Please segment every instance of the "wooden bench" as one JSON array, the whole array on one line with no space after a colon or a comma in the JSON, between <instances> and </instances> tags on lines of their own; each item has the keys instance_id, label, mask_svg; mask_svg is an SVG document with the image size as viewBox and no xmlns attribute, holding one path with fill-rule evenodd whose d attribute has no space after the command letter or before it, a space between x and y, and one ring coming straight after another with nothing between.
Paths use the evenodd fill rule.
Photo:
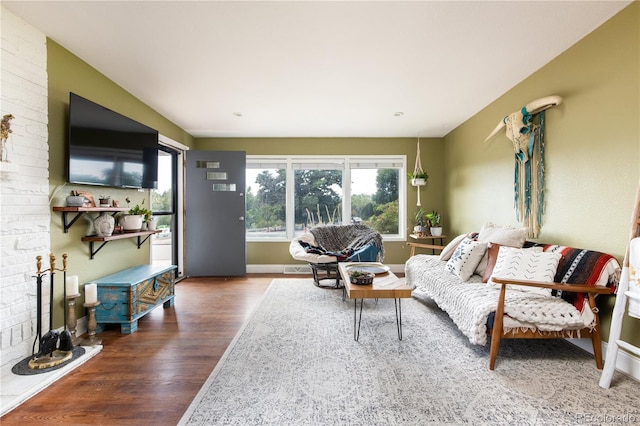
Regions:
<instances>
[{"instance_id":1,"label":"wooden bench","mask_svg":"<svg viewBox=\"0 0 640 426\"><path fill-rule=\"evenodd\" d=\"M178 267L174 265L168 266L139 265L93 281L97 286L97 293L100 304L96 308L96 314L97 332L101 332L105 324L116 323L121 324L121 334L129 334L137 331L139 319L161 304L166 308L174 306L175 271Z\"/></svg>"}]
</instances>

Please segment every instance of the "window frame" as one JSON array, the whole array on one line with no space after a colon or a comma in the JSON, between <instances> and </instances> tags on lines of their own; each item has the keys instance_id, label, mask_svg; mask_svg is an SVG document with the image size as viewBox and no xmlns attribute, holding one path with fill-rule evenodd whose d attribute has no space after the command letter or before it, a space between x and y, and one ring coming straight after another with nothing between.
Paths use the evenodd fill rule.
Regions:
<instances>
[{"instance_id":1,"label":"window frame","mask_svg":"<svg viewBox=\"0 0 640 426\"><path fill-rule=\"evenodd\" d=\"M406 163L407 159L406 155L390 154L388 155L264 155L246 155L247 169L254 168L249 165L257 164L265 166L272 165L286 167L285 226L285 237L274 237L270 238L252 237L247 232L246 237L246 242L287 242L293 240L295 231L294 202L294 164L341 163L343 167L342 184L342 218L343 224L348 224L347 220L351 217L351 165L359 162L372 163L390 163L399 165L398 192L399 234L382 234L383 241L406 241L407 229L405 225L407 221L407 209L406 205L407 193L407 179L403 178L407 175Z\"/></svg>"}]
</instances>

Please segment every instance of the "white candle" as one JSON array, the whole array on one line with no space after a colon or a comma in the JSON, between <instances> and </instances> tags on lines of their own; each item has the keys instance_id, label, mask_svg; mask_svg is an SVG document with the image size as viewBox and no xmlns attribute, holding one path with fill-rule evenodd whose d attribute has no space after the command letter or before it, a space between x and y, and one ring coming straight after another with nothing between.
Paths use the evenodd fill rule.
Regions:
<instances>
[{"instance_id":1,"label":"white candle","mask_svg":"<svg viewBox=\"0 0 640 426\"><path fill-rule=\"evenodd\" d=\"M77 294L79 294L79 291L78 276L68 276L66 279L65 287L66 295L69 296Z\"/></svg>"},{"instance_id":2,"label":"white candle","mask_svg":"<svg viewBox=\"0 0 640 426\"><path fill-rule=\"evenodd\" d=\"M84 288L85 288L85 303L89 304L98 302L97 301L97 285L95 284L86 284Z\"/></svg>"}]
</instances>

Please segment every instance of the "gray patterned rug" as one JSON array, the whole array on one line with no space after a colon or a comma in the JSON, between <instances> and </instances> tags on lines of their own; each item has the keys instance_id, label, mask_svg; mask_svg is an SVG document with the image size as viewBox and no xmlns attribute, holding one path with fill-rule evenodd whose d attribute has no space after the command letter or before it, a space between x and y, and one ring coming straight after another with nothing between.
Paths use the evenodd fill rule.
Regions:
<instances>
[{"instance_id":1,"label":"gray patterned rug","mask_svg":"<svg viewBox=\"0 0 640 426\"><path fill-rule=\"evenodd\" d=\"M640 383L617 372L610 390L598 387L600 373L590 355L562 340L503 340L495 371L488 371L488 347L472 346L446 315L428 300L404 299L402 303L403 341L398 341L393 299L365 300L359 343L353 340L353 300L342 301L342 291L316 288L310 279L278 279L273 281L261 303L230 346L182 418L179 424L202 425L421 425L429 424L510 425L640 424Z\"/></svg>"}]
</instances>

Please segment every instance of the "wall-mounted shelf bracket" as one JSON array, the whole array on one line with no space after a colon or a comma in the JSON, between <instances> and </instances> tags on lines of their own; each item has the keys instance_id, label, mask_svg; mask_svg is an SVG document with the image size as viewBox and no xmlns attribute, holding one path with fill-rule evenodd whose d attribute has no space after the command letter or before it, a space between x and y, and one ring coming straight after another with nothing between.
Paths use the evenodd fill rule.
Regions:
<instances>
[{"instance_id":1,"label":"wall-mounted shelf bracket","mask_svg":"<svg viewBox=\"0 0 640 426\"><path fill-rule=\"evenodd\" d=\"M142 235L138 235L137 239L138 241L137 246L138 244L138 249L140 249L142 245L143 244L149 239L152 234L151 234L144 236L143 240L142 237Z\"/></svg>"},{"instance_id":2,"label":"wall-mounted shelf bracket","mask_svg":"<svg viewBox=\"0 0 640 426\"><path fill-rule=\"evenodd\" d=\"M94 250L94 242L92 241L89 242L90 255L90 259L93 259L96 254L109 242L107 241L103 241L102 244L100 244L98 248Z\"/></svg>"},{"instance_id":3,"label":"wall-mounted shelf bracket","mask_svg":"<svg viewBox=\"0 0 640 426\"><path fill-rule=\"evenodd\" d=\"M84 212L77 212L74 218L69 222L68 221L68 216L66 211L63 211L62 214L63 226L65 234L66 233L68 233L70 227L82 216L83 216Z\"/></svg>"}]
</instances>

